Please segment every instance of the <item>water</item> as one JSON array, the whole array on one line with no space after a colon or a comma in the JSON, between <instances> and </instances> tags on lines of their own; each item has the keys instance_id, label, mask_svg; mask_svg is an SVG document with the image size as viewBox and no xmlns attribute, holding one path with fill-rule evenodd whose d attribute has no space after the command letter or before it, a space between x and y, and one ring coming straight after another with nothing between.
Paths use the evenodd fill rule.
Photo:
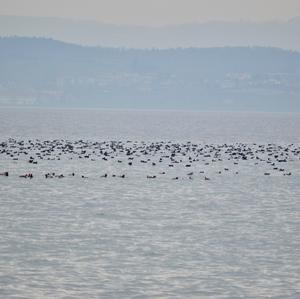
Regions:
<instances>
[{"instance_id":1,"label":"water","mask_svg":"<svg viewBox=\"0 0 300 299\"><path fill-rule=\"evenodd\" d=\"M274 142L299 143L300 114L286 113L245 113L215 112L169 111L127 111L64 109L18 109L0 108L0 114L1 126L0 131L2 139L11 137L26 138L64 138L71 139L120 140L132 139L143 140L162 140L208 142L216 143L221 142Z\"/></svg>"},{"instance_id":2,"label":"water","mask_svg":"<svg viewBox=\"0 0 300 299\"><path fill-rule=\"evenodd\" d=\"M154 180L147 180L145 174L156 174L166 169L166 163L153 167L147 164L136 164L130 167L113 159L109 161L61 157L61 160L42 160L36 165L28 163L28 159L22 156L16 161L0 154L0 172L6 170L10 172L10 177L0 177L0 298L299 298L300 294L300 185L300 167L299 158L290 155L290 160L283 165L285 169L292 172L292 176L284 176L279 172L272 172L271 176L264 176L264 171L270 171L270 166L264 163L256 165L249 160L233 165L232 161L225 160L206 166L200 161L187 170L181 164L169 169L166 175ZM293 143L296 148L300 143L300 114L215 113L155 111L131 111L12 109L0 109L0 142L12 137L19 140L56 139L103 141L109 140L168 141L185 143L189 141L204 144L214 144L244 142L252 148L269 143L284 145ZM61 179L45 179L43 174L47 172L84 174L89 179L83 179L78 175ZM186 172L195 171L202 169L212 179L206 182L200 174L192 180L187 179ZM102 179L101 174L106 173L126 173L126 179L114 178ZM19 174L34 172L33 180L18 178ZM217 175L217 171L229 167L228 172ZM170 179L176 175L186 179L175 181Z\"/></svg>"}]
</instances>

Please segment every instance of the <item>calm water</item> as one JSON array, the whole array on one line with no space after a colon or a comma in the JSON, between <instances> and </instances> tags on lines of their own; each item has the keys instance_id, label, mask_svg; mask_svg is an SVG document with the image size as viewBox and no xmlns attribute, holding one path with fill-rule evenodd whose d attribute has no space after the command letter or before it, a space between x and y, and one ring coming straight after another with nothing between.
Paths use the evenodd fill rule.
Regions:
<instances>
[{"instance_id":1,"label":"calm water","mask_svg":"<svg viewBox=\"0 0 300 299\"><path fill-rule=\"evenodd\" d=\"M13 137L24 138L65 138L70 139L121 140L131 139L144 140L160 140L213 142L273 142L300 143L300 114L256 113L195 112L163 111L115 111L67 109L54 110L36 109L9 109L0 108L0 118L1 122L0 131L2 139Z\"/></svg>"},{"instance_id":2,"label":"calm water","mask_svg":"<svg viewBox=\"0 0 300 299\"><path fill-rule=\"evenodd\" d=\"M289 177L278 174L263 176L269 166L265 164L255 166L250 160L233 166L231 161L223 161L207 166L198 163L188 171L204 169L211 180L206 182L200 175L193 180L183 179L175 181L170 178L178 174L183 178L187 170L179 165L173 168L162 179L146 180L145 174L155 174L166 168L164 164L153 167L143 164L130 167L115 161L68 159L64 156L59 160L44 160L35 165L28 163L28 158L22 157L17 161L0 154L0 172L8 170L11 176L0 178L0 298L284 298L300 298L300 158L293 157L283 166L293 174ZM231 113L156 111L127 111L19 109L0 108L0 142L13 138L20 140L36 139L49 140L57 139L106 141L113 140L192 142L204 144L214 144L243 142L253 147L269 143L300 146L300 114ZM47 172L84 174L89 179L83 179L79 176L46 180L43 175ZM101 179L102 173L126 173L126 179L113 178ZM28 172L34 173L34 179L23 179L18 176ZM217 171L226 167L230 169L226 174L216 175Z\"/></svg>"}]
</instances>

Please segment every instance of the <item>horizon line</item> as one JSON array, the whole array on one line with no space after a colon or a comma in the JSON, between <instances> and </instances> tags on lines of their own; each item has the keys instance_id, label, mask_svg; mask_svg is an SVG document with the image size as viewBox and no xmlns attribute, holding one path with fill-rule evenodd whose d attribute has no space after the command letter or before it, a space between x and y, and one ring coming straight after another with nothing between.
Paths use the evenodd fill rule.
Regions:
<instances>
[{"instance_id":1,"label":"horizon line","mask_svg":"<svg viewBox=\"0 0 300 299\"><path fill-rule=\"evenodd\" d=\"M227 20L215 19L204 21L197 21L174 23L169 23L156 25L152 25L124 23L117 23L103 22L95 19L79 18L78 19L66 17L52 16L23 15L1 14L0 13L0 17L7 17L41 19L68 21L76 23L76 22L80 23L80 22L100 25L120 27L148 28L151 29L169 28L170 27L174 28L184 26L194 25L217 24L215 23L224 24L224 23L231 24L239 24L243 23L254 24L260 24L262 25L272 23L286 24L296 20L300 20L300 15L295 16L287 18L278 18L262 20L245 19L231 20Z\"/></svg>"}]
</instances>

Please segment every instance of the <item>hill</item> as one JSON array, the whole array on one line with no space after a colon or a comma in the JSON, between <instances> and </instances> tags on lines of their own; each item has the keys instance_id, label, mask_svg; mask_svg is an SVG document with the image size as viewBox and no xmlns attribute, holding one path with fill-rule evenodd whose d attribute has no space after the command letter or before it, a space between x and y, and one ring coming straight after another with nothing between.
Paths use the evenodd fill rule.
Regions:
<instances>
[{"instance_id":1,"label":"hill","mask_svg":"<svg viewBox=\"0 0 300 299\"><path fill-rule=\"evenodd\" d=\"M233 110L300 111L300 53L273 48L248 47L220 48L200 48L149 50L85 47L42 38L0 38L0 105L26 105L73 106L116 108L190 109Z\"/></svg>"}]
</instances>

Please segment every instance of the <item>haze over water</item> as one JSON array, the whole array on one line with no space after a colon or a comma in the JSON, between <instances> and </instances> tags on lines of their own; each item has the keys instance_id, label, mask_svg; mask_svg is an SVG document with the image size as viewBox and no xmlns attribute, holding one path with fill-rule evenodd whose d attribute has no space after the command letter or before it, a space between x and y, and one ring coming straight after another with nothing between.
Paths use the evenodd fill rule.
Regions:
<instances>
[{"instance_id":1,"label":"haze over water","mask_svg":"<svg viewBox=\"0 0 300 299\"><path fill-rule=\"evenodd\" d=\"M63 154L60 159L41 160L35 165L28 162L29 157L20 156L19 160L0 154L0 172L9 170L9 177L0 176L0 275L0 296L4 298L248 298L298 298L300 294L300 220L299 188L300 168L299 156L290 154L288 162L278 165L293 174L286 177L265 163L255 164L252 160L239 161L238 165L227 159L206 165L203 161L195 162L189 169L180 164L169 169L167 161L153 166L148 163L136 163L130 168L121 155L122 164L114 160L70 158ZM189 141L198 145L235 145L244 144L254 149L267 145L299 148L300 114L155 111L134 111L0 108L0 142L7 142L11 138L34 142L58 139L76 142L135 141L139 144L163 141L185 145ZM63 173L67 176L62 179L44 179L47 172ZM23 179L18 176L31 171L34 175L34 179ZM114 173L118 175L126 173L126 178L110 177ZM157 180L146 179L147 175L158 175ZM187 172L195 172L193 179L188 179ZM204 180L201 170L209 177L209 181ZM157 174L167 169L166 176ZM100 178L105 173L109 173L109 178ZM67 175L73 172L77 173L73 178ZM266 152L262 159L269 159ZM178 175L180 180L171 180ZM267 170L271 176L263 175Z\"/></svg>"}]
</instances>

